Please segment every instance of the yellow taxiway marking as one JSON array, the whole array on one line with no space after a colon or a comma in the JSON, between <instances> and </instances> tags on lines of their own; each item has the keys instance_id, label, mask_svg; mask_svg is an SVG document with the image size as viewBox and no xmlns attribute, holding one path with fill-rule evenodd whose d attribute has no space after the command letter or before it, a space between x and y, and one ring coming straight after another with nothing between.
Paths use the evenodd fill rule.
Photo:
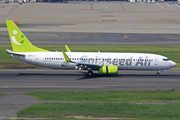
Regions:
<instances>
[{"instance_id":1,"label":"yellow taxiway marking","mask_svg":"<svg viewBox=\"0 0 180 120\"><path fill-rule=\"evenodd\" d=\"M93 10L93 4L91 2L91 10Z\"/></svg>"},{"instance_id":2,"label":"yellow taxiway marking","mask_svg":"<svg viewBox=\"0 0 180 120\"><path fill-rule=\"evenodd\" d=\"M122 8L124 12L125 10L122 4L120 2L120 4Z\"/></svg>"},{"instance_id":3,"label":"yellow taxiway marking","mask_svg":"<svg viewBox=\"0 0 180 120\"><path fill-rule=\"evenodd\" d=\"M113 15L101 15L101 17L116 17Z\"/></svg>"},{"instance_id":4,"label":"yellow taxiway marking","mask_svg":"<svg viewBox=\"0 0 180 120\"><path fill-rule=\"evenodd\" d=\"M116 12L114 11L115 14L118 19L119 22L122 28L124 35L125 38L127 38L127 37L124 30L123 26Z\"/></svg>"}]
</instances>

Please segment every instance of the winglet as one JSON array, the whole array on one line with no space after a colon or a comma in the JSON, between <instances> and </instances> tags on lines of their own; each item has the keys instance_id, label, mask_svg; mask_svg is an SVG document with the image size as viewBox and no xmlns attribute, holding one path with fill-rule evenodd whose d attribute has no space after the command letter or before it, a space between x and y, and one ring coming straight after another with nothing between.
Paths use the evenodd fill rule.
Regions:
<instances>
[{"instance_id":1,"label":"winglet","mask_svg":"<svg viewBox=\"0 0 180 120\"><path fill-rule=\"evenodd\" d=\"M72 62L63 50L62 52L64 57L67 63L68 62Z\"/></svg>"},{"instance_id":2,"label":"winglet","mask_svg":"<svg viewBox=\"0 0 180 120\"><path fill-rule=\"evenodd\" d=\"M71 52L71 51L67 45L65 45L65 47L67 52Z\"/></svg>"}]
</instances>

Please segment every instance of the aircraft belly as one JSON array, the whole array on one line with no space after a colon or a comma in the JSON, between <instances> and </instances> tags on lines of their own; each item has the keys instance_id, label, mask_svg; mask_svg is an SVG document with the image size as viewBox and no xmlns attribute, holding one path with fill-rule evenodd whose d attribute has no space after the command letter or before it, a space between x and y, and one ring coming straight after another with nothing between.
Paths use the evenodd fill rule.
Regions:
<instances>
[{"instance_id":1,"label":"aircraft belly","mask_svg":"<svg viewBox=\"0 0 180 120\"><path fill-rule=\"evenodd\" d=\"M118 66L118 69L121 70L151 70L154 69L150 66Z\"/></svg>"},{"instance_id":2,"label":"aircraft belly","mask_svg":"<svg viewBox=\"0 0 180 120\"><path fill-rule=\"evenodd\" d=\"M67 69L74 69L75 67L75 65L71 63L59 62L45 61L47 62L41 62L38 64L39 66L51 68L60 69L66 68Z\"/></svg>"}]
</instances>

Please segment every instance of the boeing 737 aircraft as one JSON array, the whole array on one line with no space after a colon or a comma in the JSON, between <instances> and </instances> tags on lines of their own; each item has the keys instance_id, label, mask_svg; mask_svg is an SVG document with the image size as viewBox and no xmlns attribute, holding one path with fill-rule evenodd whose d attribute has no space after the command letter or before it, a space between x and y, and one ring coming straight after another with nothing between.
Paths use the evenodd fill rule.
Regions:
<instances>
[{"instance_id":1,"label":"boeing 737 aircraft","mask_svg":"<svg viewBox=\"0 0 180 120\"><path fill-rule=\"evenodd\" d=\"M51 68L61 69L66 68L66 69L87 70L88 72L88 76L92 76L93 74L93 70L99 71L99 74L117 74L119 69L120 70L142 70L157 71L157 75L159 76L161 72L165 71L170 68L176 66L176 63L163 56L155 54L135 53L116 53L94 52L71 52L71 50L66 45L67 52L61 51L63 52L51 52L47 50L36 47L33 45L31 43L26 37L20 30L12 20L7 20L6 22L12 47L13 51L7 49L6 51L10 54L12 58L22 61L22 62L40 66Z\"/></svg>"}]
</instances>

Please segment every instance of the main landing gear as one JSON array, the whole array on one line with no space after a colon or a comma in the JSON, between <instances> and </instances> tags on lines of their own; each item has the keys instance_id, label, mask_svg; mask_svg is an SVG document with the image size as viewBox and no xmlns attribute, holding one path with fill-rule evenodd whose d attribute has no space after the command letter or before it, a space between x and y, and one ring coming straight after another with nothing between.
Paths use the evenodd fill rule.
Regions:
<instances>
[{"instance_id":1,"label":"main landing gear","mask_svg":"<svg viewBox=\"0 0 180 120\"><path fill-rule=\"evenodd\" d=\"M88 70L87 76L88 75L90 77L94 76L93 75L93 71L92 70Z\"/></svg>"}]
</instances>

